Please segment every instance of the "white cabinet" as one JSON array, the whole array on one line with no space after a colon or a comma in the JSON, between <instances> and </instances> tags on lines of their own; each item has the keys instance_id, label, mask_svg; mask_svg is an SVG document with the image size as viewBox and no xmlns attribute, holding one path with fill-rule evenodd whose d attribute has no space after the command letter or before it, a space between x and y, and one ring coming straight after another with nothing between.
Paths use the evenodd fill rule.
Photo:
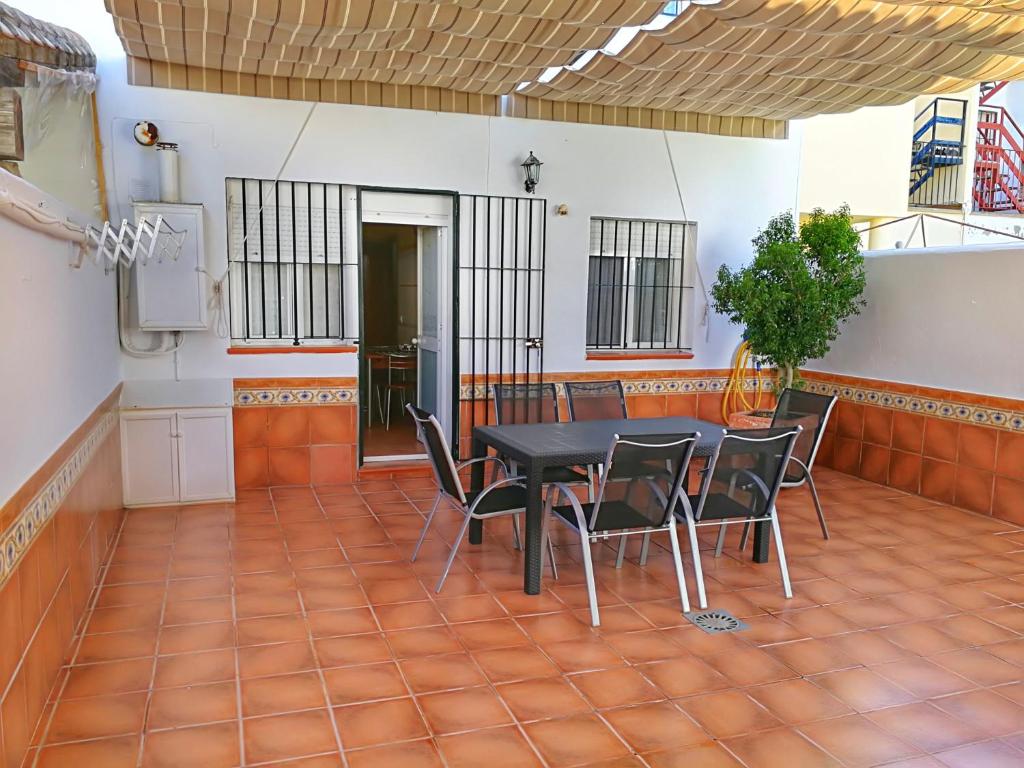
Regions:
<instances>
[{"instance_id":1,"label":"white cabinet","mask_svg":"<svg viewBox=\"0 0 1024 768\"><path fill-rule=\"evenodd\" d=\"M164 258L159 260L155 257L145 264L136 262L132 268L132 284L134 291L134 313L138 328L147 331L205 330L208 326L207 310L208 286L204 248L203 205L190 204L151 203L136 203L134 207L136 220L143 216L152 221L158 214L177 232L186 232L178 259Z\"/></svg>"},{"instance_id":2,"label":"white cabinet","mask_svg":"<svg viewBox=\"0 0 1024 768\"><path fill-rule=\"evenodd\" d=\"M231 408L188 408L121 411L122 456L124 485L124 502L126 506L181 503L217 500L230 500L234 498L232 419Z\"/></svg>"}]
</instances>

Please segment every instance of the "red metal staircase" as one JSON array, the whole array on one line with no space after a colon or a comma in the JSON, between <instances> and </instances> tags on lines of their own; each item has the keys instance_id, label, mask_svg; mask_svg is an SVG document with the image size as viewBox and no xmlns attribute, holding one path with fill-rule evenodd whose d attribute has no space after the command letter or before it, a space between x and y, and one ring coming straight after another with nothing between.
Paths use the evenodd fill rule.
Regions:
<instances>
[{"instance_id":1,"label":"red metal staircase","mask_svg":"<svg viewBox=\"0 0 1024 768\"><path fill-rule=\"evenodd\" d=\"M1007 212L1024 213L1024 133L1004 107L991 106L986 103L1005 83L1000 83L983 90L978 117L973 196L976 210L986 212Z\"/></svg>"}]
</instances>

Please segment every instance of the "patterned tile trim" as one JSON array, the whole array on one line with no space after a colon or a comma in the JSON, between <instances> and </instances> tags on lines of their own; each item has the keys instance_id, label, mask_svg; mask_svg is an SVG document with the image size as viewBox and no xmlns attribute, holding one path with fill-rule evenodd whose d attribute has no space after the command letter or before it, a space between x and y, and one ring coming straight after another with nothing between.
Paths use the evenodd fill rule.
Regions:
<instances>
[{"instance_id":1,"label":"patterned tile trim","mask_svg":"<svg viewBox=\"0 0 1024 768\"><path fill-rule=\"evenodd\" d=\"M99 448L118 424L117 412L112 410L100 418L96 425L65 462L21 512L17 518L0 537L0 587L6 582L36 538L63 503Z\"/></svg>"},{"instance_id":2,"label":"patterned tile trim","mask_svg":"<svg viewBox=\"0 0 1024 768\"><path fill-rule=\"evenodd\" d=\"M883 390L848 386L832 382L805 380L805 387L808 391L825 394L833 394L846 401L870 404L897 410L927 415L954 421L965 422L1016 432L1024 432L1024 411L1015 411L953 401L889 392Z\"/></svg>"},{"instance_id":3,"label":"patterned tile trim","mask_svg":"<svg viewBox=\"0 0 1024 768\"><path fill-rule=\"evenodd\" d=\"M711 393L724 392L728 379L724 377L708 377L704 378L654 379L623 380L623 387L625 395L650 395ZM480 399L485 398L485 384L463 385L460 394L461 400ZM744 379L744 390L750 392L757 391L757 378ZM761 382L766 392L770 392L774 381L767 376ZM559 395L564 397L564 384L556 381L556 388Z\"/></svg>"},{"instance_id":4,"label":"patterned tile trim","mask_svg":"<svg viewBox=\"0 0 1024 768\"><path fill-rule=\"evenodd\" d=\"M358 400L357 388L317 387L315 388L263 388L251 389L247 388L234 390L234 405L239 407L254 406L334 405L355 405Z\"/></svg>"}]
</instances>

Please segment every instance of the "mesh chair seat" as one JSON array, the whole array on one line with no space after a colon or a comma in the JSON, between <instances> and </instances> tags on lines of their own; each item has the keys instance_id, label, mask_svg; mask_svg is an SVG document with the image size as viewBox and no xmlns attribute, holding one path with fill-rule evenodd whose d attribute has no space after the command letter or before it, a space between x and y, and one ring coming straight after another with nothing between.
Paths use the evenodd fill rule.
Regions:
<instances>
[{"instance_id":1,"label":"mesh chair seat","mask_svg":"<svg viewBox=\"0 0 1024 768\"><path fill-rule=\"evenodd\" d=\"M643 514L626 502L611 500L606 500L600 505L598 520L591 526L596 505L592 503L582 503L581 507L589 530L594 532L641 528L647 528L660 523ZM572 526L578 528L578 521L574 510L571 505L553 507L553 511Z\"/></svg>"},{"instance_id":2,"label":"mesh chair seat","mask_svg":"<svg viewBox=\"0 0 1024 768\"><path fill-rule=\"evenodd\" d=\"M554 467L543 470L542 483L589 483L589 478L586 472L581 471L571 467Z\"/></svg>"},{"instance_id":3,"label":"mesh chair seat","mask_svg":"<svg viewBox=\"0 0 1024 768\"><path fill-rule=\"evenodd\" d=\"M719 493L710 493L705 500L700 521L743 518L748 519L759 519L755 516L751 518L752 512L750 507L739 502L725 494ZM689 495L688 497L692 508L697 509L700 501L700 495ZM771 509L767 509L760 517L768 517Z\"/></svg>"},{"instance_id":4,"label":"mesh chair seat","mask_svg":"<svg viewBox=\"0 0 1024 768\"><path fill-rule=\"evenodd\" d=\"M495 488L485 495L479 505L474 510L474 514L479 515L497 512L504 512L515 509L525 509L527 502L526 488L516 485L503 487ZM472 506L476 499L480 497L481 491L466 490L465 493L467 506Z\"/></svg>"}]
</instances>

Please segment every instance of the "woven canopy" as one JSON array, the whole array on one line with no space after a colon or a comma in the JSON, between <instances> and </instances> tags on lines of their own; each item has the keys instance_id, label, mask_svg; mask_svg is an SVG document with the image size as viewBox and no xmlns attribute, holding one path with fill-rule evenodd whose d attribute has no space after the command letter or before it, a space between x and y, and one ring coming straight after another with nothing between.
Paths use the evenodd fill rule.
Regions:
<instances>
[{"instance_id":1,"label":"woven canopy","mask_svg":"<svg viewBox=\"0 0 1024 768\"><path fill-rule=\"evenodd\" d=\"M981 81L1024 77L1024 0L885 0L722 0L716 3L679 3L667 25L649 25L666 7L664 0L107 0L137 83L227 92L409 106L489 113L607 122L611 113L621 122L680 128L678 115L715 117L718 125L744 126L753 135L777 134L776 122L819 114L847 111L863 106L905 103L919 94L961 91ZM646 25L615 55L599 52L577 67L543 75L551 67L566 67L585 52L606 47L618 29Z\"/></svg>"}]
</instances>

